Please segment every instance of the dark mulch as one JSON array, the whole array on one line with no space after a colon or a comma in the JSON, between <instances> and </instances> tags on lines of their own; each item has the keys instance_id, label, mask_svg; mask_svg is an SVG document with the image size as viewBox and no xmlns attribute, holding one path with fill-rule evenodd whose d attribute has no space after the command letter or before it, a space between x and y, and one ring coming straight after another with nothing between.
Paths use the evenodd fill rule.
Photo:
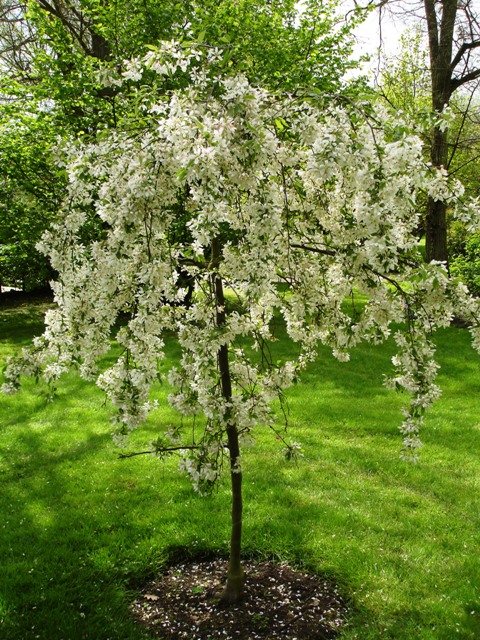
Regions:
<instances>
[{"instance_id":1,"label":"dark mulch","mask_svg":"<svg viewBox=\"0 0 480 640\"><path fill-rule=\"evenodd\" d=\"M329 640L335 638L344 625L348 610L345 602L339 594L337 587L329 581L308 573L295 570L285 564L248 561L244 563L246 580L244 598L240 604L227 606L220 603L218 597L223 585L226 571L225 560L189 561L173 566L167 571L144 585L132 606L133 617L154 637L166 640L212 640L216 639L269 640L275 639L290 640Z\"/></svg>"}]
</instances>

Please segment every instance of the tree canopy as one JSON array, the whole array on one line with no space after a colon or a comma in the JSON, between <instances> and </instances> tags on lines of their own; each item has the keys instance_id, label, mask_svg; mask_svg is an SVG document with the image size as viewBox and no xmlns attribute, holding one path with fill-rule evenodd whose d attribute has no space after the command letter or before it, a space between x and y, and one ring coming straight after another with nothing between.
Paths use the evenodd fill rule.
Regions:
<instances>
[{"instance_id":1,"label":"tree canopy","mask_svg":"<svg viewBox=\"0 0 480 640\"><path fill-rule=\"evenodd\" d=\"M479 301L470 298L463 284L449 278L442 264L423 265L415 233L419 215L416 205L418 191L455 203L457 186L448 184L443 173L423 163L420 141L398 121L377 110L367 115L352 104L333 103L328 107L311 95L278 94L252 85L244 75L231 70L222 50L169 42L151 51L143 60L130 60L121 77L106 79L144 88L152 72L158 79L139 95L136 113L122 127L93 142L68 143L63 151L70 189L61 218L44 237L43 246L59 276L54 286L58 306L47 314L47 330L31 349L8 363L4 393L18 390L22 373L44 377L53 388L61 374L76 365L84 378L96 380L114 405L115 436L120 443L157 407L150 397L150 387L158 379L171 384L170 404L179 411L179 421L171 430L162 429L149 452L162 456L180 452L183 468L199 491L212 489L226 461L232 484L232 538L225 601L235 601L242 595L243 577L240 556L242 517L242 477L241 446L252 439L256 428L268 427L282 440L287 457L294 457L300 446L276 425L271 405L315 357L318 343L328 344L337 358L344 361L358 341L382 342L394 331L398 351L388 385L409 392L401 428L406 456L415 457L425 411L439 394L431 331L448 325L456 313L469 319L475 346L480 349ZM298 358L290 361L277 361L273 318L281 318L289 338L298 345ZM182 353L178 366L167 372L161 366L165 338L175 335ZM98 361L110 348L113 329L123 352L107 371L98 370ZM183 273L193 282L193 296L185 305L186 288L178 282ZM174 233L181 207L189 234ZM354 304L359 293L369 297L365 307ZM346 296L353 300L353 316L343 307ZM94 223L100 231L93 237L84 231ZM472 212L460 213L467 221Z\"/></svg>"}]
</instances>

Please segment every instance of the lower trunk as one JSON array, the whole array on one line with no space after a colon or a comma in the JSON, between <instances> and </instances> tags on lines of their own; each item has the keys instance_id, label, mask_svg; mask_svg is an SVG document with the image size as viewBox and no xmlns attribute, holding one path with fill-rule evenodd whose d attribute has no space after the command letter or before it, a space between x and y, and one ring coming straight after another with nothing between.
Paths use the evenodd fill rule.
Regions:
<instances>
[{"instance_id":1,"label":"lower trunk","mask_svg":"<svg viewBox=\"0 0 480 640\"><path fill-rule=\"evenodd\" d=\"M244 583L244 574L241 561L242 515L243 506L242 497L242 475L240 465L240 450L237 426L228 421L229 416L227 410L227 432L230 466L232 497L230 551L226 586L220 597L223 602L230 604L238 602L242 598ZM229 362L228 347L224 344L218 349L218 364L221 380L222 395L227 402L231 402L232 394L232 388ZM213 274L213 283L217 308L216 321L217 327L222 328L226 323L225 300L222 280L218 274ZM220 261L220 241L216 238L212 243L212 266L217 269Z\"/></svg>"},{"instance_id":2,"label":"lower trunk","mask_svg":"<svg viewBox=\"0 0 480 640\"><path fill-rule=\"evenodd\" d=\"M242 513L242 474L239 467L239 451L238 434L237 429L233 426L229 426L228 431L228 438L230 454L230 463L232 498L231 525L230 552L226 586L221 596L221 600L229 604L235 603L239 601L243 595L244 579L244 574L241 562Z\"/></svg>"}]
</instances>

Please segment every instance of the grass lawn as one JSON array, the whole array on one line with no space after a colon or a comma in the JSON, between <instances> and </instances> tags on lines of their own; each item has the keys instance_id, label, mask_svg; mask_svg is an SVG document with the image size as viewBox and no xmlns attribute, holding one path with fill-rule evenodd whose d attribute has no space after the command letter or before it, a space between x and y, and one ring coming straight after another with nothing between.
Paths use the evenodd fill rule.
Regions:
<instances>
[{"instance_id":1,"label":"grass lawn","mask_svg":"<svg viewBox=\"0 0 480 640\"><path fill-rule=\"evenodd\" d=\"M338 363L325 351L304 376L302 383L289 391L291 437L303 443L305 456L297 467L284 461L272 436L259 431L256 446L244 452L245 502L244 553L281 559L333 576L351 602L352 614L341 640L443 640L480 638L480 360L469 345L469 332L451 327L437 335L443 396L428 416L420 462L415 465L400 460L401 439L398 430L402 398L382 387L382 374L388 370L393 345L356 348L349 363ZM110 436L109 408L104 406L102 391L71 374L60 384L57 402L46 405L40 388L27 380L23 392L14 397L0 397L0 639L5 640L139 640L146 636L130 622L128 604L137 584L158 569L175 550L226 551L229 532L229 490L227 478L213 497L197 497L186 478L179 476L175 459L163 463L146 455L120 461ZM42 305L0 309L0 363L42 329ZM146 445L157 429L175 421L174 414L165 404L133 438L131 450ZM161 386L156 393L163 400L169 391ZM175 346L171 344L170 358L175 359Z\"/></svg>"}]
</instances>

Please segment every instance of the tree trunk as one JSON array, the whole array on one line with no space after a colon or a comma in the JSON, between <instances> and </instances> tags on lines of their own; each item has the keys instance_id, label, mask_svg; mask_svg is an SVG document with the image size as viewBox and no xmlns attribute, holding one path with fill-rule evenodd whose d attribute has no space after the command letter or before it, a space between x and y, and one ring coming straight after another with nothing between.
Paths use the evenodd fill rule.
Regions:
<instances>
[{"instance_id":1,"label":"tree trunk","mask_svg":"<svg viewBox=\"0 0 480 640\"><path fill-rule=\"evenodd\" d=\"M445 202L428 197L425 226L426 248L426 261L430 262L433 260L444 262L448 265L447 236L447 224L446 217L447 207ZM431 159L433 166L440 168L442 167L447 168L448 153L447 138L447 132L436 128L432 132L432 136Z\"/></svg>"},{"instance_id":2,"label":"tree trunk","mask_svg":"<svg viewBox=\"0 0 480 640\"><path fill-rule=\"evenodd\" d=\"M427 22L432 90L432 108L435 113L441 113L448 104L452 93L452 74L453 70L451 64L455 23L457 10L457 0L443 0L441 14L437 14L437 5L436 0L424 0L425 14ZM426 240L426 258L428 262L435 260L448 263L447 242L446 203L428 198L425 230ZM447 132L435 127L432 132L431 160L434 167L448 169L448 157Z\"/></svg>"},{"instance_id":3,"label":"tree trunk","mask_svg":"<svg viewBox=\"0 0 480 640\"><path fill-rule=\"evenodd\" d=\"M229 454L232 497L230 553L227 576L227 580L225 588L221 595L221 600L226 603L231 604L238 602L242 598L244 583L244 574L241 562L242 516L243 505L242 496L242 475L240 467L240 450L237 426L229 420L227 411L227 433ZM232 397L232 389L227 345L221 345L218 354L218 364L221 377L221 383L222 395L228 403ZM222 278L215 272L213 278L217 310L216 317L216 326L220 328L226 323L225 300ZM212 265L215 270L220 262L220 242L217 237L212 243Z\"/></svg>"}]
</instances>

